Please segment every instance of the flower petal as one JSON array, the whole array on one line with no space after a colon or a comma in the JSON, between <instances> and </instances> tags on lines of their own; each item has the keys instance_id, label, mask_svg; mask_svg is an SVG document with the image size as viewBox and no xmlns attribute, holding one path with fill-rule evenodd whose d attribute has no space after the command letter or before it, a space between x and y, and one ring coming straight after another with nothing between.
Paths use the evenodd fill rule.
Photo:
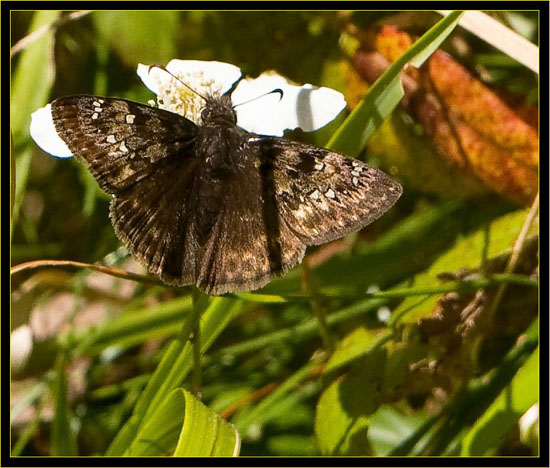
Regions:
<instances>
[{"instance_id":1,"label":"flower petal","mask_svg":"<svg viewBox=\"0 0 550 468\"><path fill-rule=\"evenodd\" d=\"M33 139L42 150L56 157L63 158L73 157L73 155L69 148L59 136L54 125L51 112L51 106L49 103L48 105L37 110L31 115L30 134Z\"/></svg>"},{"instance_id":2,"label":"flower petal","mask_svg":"<svg viewBox=\"0 0 550 468\"><path fill-rule=\"evenodd\" d=\"M197 73L202 73L205 80L210 80L216 83L217 86L221 86L221 94L227 92L242 75L240 68L234 65L225 62L209 61L185 60L174 59L170 61L166 67L168 71L181 78L187 74L191 75ZM140 64L139 63L137 73L147 87L157 95L160 87L171 79L170 75L158 68L150 68L146 65Z\"/></svg>"},{"instance_id":3,"label":"flower petal","mask_svg":"<svg viewBox=\"0 0 550 468\"><path fill-rule=\"evenodd\" d=\"M148 89L150 89L153 93L158 94L159 90L159 86L162 80L167 80L170 78L165 72L160 69L155 67L151 68L147 65L142 64L138 64L137 73L140 78Z\"/></svg>"},{"instance_id":4,"label":"flower petal","mask_svg":"<svg viewBox=\"0 0 550 468\"><path fill-rule=\"evenodd\" d=\"M337 91L324 87L318 88L309 84L301 86L292 85L283 77L274 73L265 73L254 79L248 79L242 80L232 94L232 100L234 104L240 104L250 99L257 98L276 89L280 89L284 92L281 100L278 93L270 94L236 108L239 126L245 130L264 135L282 136L285 129L291 129L300 128L307 132L316 130L326 125L336 117L345 107L346 103L343 95Z\"/></svg>"},{"instance_id":5,"label":"flower petal","mask_svg":"<svg viewBox=\"0 0 550 468\"><path fill-rule=\"evenodd\" d=\"M233 85L242 75L240 68L234 65L228 63L215 61L208 61L186 60L173 59L168 63L167 68L169 71L177 75L179 73L188 73L203 72L205 79L210 79L216 82L221 88L220 92L223 94L230 90Z\"/></svg>"}]
</instances>

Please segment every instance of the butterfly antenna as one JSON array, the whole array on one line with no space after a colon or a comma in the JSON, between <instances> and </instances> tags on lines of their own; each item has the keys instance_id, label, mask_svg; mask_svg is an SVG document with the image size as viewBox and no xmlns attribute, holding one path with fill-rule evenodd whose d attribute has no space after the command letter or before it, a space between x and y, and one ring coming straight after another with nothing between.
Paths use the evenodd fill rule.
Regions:
<instances>
[{"instance_id":1,"label":"butterfly antenna","mask_svg":"<svg viewBox=\"0 0 550 468\"><path fill-rule=\"evenodd\" d=\"M273 90L262 95L256 97L244 102L234 105L233 108L235 108L242 105L247 104L258 99L271 94L277 93L281 96L279 100L281 100L283 96L283 90L279 88Z\"/></svg>"},{"instance_id":2,"label":"butterfly antenna","mask_svg":"<svg viewBox=\"0 0 550 468\"><path fill-rule=\"evenodd\" d=\"M148 67L148 71L149 73L152 68L157 68L166 72L167 73L191 91L206 101L208 100L208 99L199 93L168 70L162 65L158 64L153 64Z\"/></svg>"}]
</instances>

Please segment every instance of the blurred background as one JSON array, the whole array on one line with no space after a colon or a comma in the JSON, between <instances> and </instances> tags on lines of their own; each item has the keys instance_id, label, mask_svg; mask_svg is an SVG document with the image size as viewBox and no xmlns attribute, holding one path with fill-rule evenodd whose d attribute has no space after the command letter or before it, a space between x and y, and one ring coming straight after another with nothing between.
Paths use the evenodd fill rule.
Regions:
<instances>
[{"instance_id":1,"label":"blurred background","mask_svg":"<svg viewBox=\"0 0 550 468\"><path fill-rule=\"evenodd\" d=\"M439 337L437 346L421 322L445 310L443 294L421 304L413 297L376 305L365 304L364 292L418 285L439 285L438 274L452 273L456 279L484 265L485 271L501 271L538 190L538 75L461 28L456 29L437 55L419 70L407 71L404 100L368 142L360 158L392 175L404 186L404 194L392 211L356 235L307 251L313 285L329 295L319 306L329 315L344 311L343 317L330 319L336 349L359 343L366 350L387 327L387 314L409 314L379 362L393 362L393 381L377 387L375 400L346 402L340 382L347 379L355 393L370 382L352 380L362 368L374 369L371 361L344 359L352 367L339 367L335 374L319 371L289 390L259 415L255 404L292 376L323 348L310 303L263 303L240 301L233 316L204 358L203 402L237 426L243 436L241 455L387 455L450 402L462 384L497 368L537 318L537 290L518 286L508 287L499 335L492 329L472 339L465 355L475 354L475 371L439 374L408 393L403 390L404 377L394 377L395 368L444 357L453 347ZM52 259L111 265L139 273L145 273L116 238L108 216L109 197L100 190L85 168L73 159L55 159L40 150L29 137L30 114L57 97L82 93L125 98L145 103L154 97L136 75L137 63L168 63L172 58L225 61L239 66L244 75L256 76L271 69L295 82L331 87L345 93L349 109L327 127L315 133L289 132L285 137L323 146L372 84L413 41L442 18L437 12L265 11L97 11L93 12L15 11L11 13L11 90L12 184L11 264ZM28 270L12 276L12 454L17 455L101 455L121 428L171 339L181 327L182 312L190 309L190 292L119 279L89 271L60 268ZM517 421L527 408L523 408L497 441L489 442L481 455L536 455L537 440L521 437ZM538 46L538 11L490 12L490 16ZM299 293L304 285L299 267L260 292L285 296ZM530 229L528 253L516 272L537 279L537 228ZM362 422L350 429L357 439L338 444L322 428L344 426L350 417ZM53 433L62 394L70 443L63 447ZM446 442L438 441L432 454L461 454L464 440L453 433ZM461 427L469 427L487 409L487 405ZM460 296L454 305L460 308L473 299ZM340 408L337 416L326 411L327 406ZM337 386L340 398L327 392Z\"/></svg>"}]
</instances>

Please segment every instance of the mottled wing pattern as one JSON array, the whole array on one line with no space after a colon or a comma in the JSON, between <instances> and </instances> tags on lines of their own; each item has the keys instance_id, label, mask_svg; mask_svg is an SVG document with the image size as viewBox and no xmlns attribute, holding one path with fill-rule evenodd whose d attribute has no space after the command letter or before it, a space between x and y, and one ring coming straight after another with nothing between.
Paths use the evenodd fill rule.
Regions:
<instances>
[{"instance_id":1,"label":"mottled wing pattern","mask_svg":"<svg viewBox=\"0 0 550 468\"><path fill-rule=\"evenodd\" d=\"M241 148L236 158L238 170L227 183L223 203L202 257L200 274L197 275L197 286L209 293L217 294L260 288L274 276L280 275L296 265L302 260L306 246L324 243L360 229L376 219L391 207L402 193L401 186L384 173L361 162L327 150L280 139L251 136Z\"/></svg>"},{"instance_id":2,"label":"mottled wing pattern","mask_svg":"<svg viewBox=\"0 0 550 468\"><path fill-rule=\"evenodd\" d=\"M280 139L246 134L230 126L197 126L180 115L125 100L82 95L58 99L52 103L52 115L57 132L77 158L84 161L101 187L112 195L111 218L118 236L150 271L168 283L180 285L195 284L207 293L220 294L260 288L272 278L295 266L302 260L306 246L327 242L364 227L387 211L401 195L401 186L382 172L361 162L327 150Z\"/></svg>"},{"instance_id":3,"label":"mottled wing pattern","mask_svg":"<svg viewBox=\"0 0 550 468\"><path fill-rule=\"evenodd\" d=\"M157 167L153 176L146 177L130 187L119 192L111 201L110 216L117 235L128 247L134 256L144 264L152 274L157 275L169 284L186 285L195 283L195 264L198 247L194 237L194 224L197 213L194 186L196 180L197 164L196 159L189 162L181 162Z\"/></svg>"},{"instance_id":4,"label":"mottled wing pattern","mask_svg":"<svg viewBox=\"0 0 550 468\"><path fill-rule=\"evenodd\" d=\"M120 190L128 187L153 174L157 164L170 164L174 158L180 158L187 154L191 155L192 151L182 152L192 147L197 130L197 126L189 120L177 114L122 99L83 95L77 95L57 99L51 103L53 121L57 132L75 156L84 162L102 189L111 194L117 195Z\"/></svg>"},{"instance_id":5,"label":"mottled wing pattern","mask_svg":"<svg viewBox=\"0 0 550 468\"><path fill-rule=\"evenodd\" d=\"M57 132L77 158L85 163L102 189L113 195L110 214L117 235L128 247L134 256L144 264L150 272L173 284L190 284L194 282L195 257L195 245L189 241L195 210L193 191L198 163L194 150L195 140L198 128L194 123L174 113L124 100L93 96L82 95L62 98L52 102L52 115Z\"/></svg>"},{"instance_id":6,"label":"mottled wing pattern","mask_svg":"<svg viewBox=\"0 0 550 468\"><path fill-rule=\"evenodd\" d=\"M381 171L365 164L358 160L324 149L276 138L261 138L251 141L250 146L264 158L264 163L273 172L274 186L280 219L279 224L285 225L306 245L318 245L341 237L362 228L375 220L383 214L395 203L402 193L402 188L398 183Z\"/></svg>"},{"instance_id":7,"label":"mottled wing pattern","mask_svg":"<svg viewBox=\"0 0 550 468\"><path fill-rule=\"evenodd\" d=\"M305 251L305 245L285 222L281 222L276 194L274 175L268 164L264 164L258 148L243 145L234 157L238 164L234 165L235 172L226 180L225 193L219 212L203 251L196 283L199 288L211 294L218 294L256 289L266 284L271 278L282 274L299 263L303 258Z\"/></svg>"}]
</instances>

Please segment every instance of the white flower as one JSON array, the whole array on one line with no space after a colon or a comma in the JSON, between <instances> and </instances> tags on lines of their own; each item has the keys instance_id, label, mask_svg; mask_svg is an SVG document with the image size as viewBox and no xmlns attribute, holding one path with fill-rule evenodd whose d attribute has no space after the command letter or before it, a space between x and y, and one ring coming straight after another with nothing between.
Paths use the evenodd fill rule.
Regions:
<instances>
[{"instance_id":1,"label":"white flower","mask_svg":"<svg viewBox=\"0 0 550 468\"><path fill-rule=\"evenodd\" d=\"M198 93L195 93L160 68L139 64L137 69L137 73L147 87L157 95L158 107L167 110L177 113L195 122L200 124L200 113L205 104L204 100L198 95L207 96L220 95L230 90L232 86L241 76L240 68L227 63L213 61L209 62L190 60L175 60L169 62L166 69L184 83Z\"/></svg>"},{"instance_id":2,"label":"white flower","mask_svg":"<svg viewBox=\"0 0 550 468\"><path fill-rule=\"evenodd\" d=\"M328 124L345 108L346 103L342 94L329 88L318 88L309 84L298 86L291 84L283 77L273 72L267 72L254 79L242 79L233 90L231 97L237 116L237 125L245 130L262 135L283 136L284 130L299 128L305 131L314 131ZM223 94L229 91L242 76L241 69L228 63L211 61L173 60L166 66L167 70L188 86L184 85L160 68L139 64L137 73L147 87L157 95L157 104L159 108L175 112L200 125L200 113L205 104L201 96L209 97ZM49 104L32 114L30 133L35 142L45 151L57 157L71 157L72 153L56 132L51 115L51 106ZM277 92L273 90L282 90L282 96Z\"/></svg>"},{"instance_id":3,"label":"white flower","mask_svg":"<svg viewBox=\"0 0 550 468\"><path fill-rule=\"evenodd\" d=\"M292 85L283 77L273 72L266 72L255 79L243 79L232 94L232 101L234 105L265 94L276 89L280 89L284 92L282 98L277 94L270 94L244 105L236 107L238 125L248 131L264 135L283 136L284 130L300 128L304 131L309 132L322 128L334 119L347 106L344 97L340 92L324 87L318 88L310 84L300 86ZM266 102L269 98L270 102Z\"/></svg>"},{"instance_id":4,"label":"white flower","mask_svg":"<svg viewBox=\"0 0 550 468\"><path fill-rule=\"evenodd\" d=\"M342 94L329 88L318 88L309 84L298 86L291 84L283 77L273 72L266 72L255 79L246 78L240 81L230 96L237 115L237 125L247 131L264 135L283 136L284 130L299 128L305 131L314 131L328 124L345 108L346 103ZM239 67L223 62L207 62L188 60L171 60L166 69L200 94L206 96L225 93L242 77ZM140 64L138 68L138 74L147 87L156 94L160 107L180 114L200 124L200 110L204 105L204 100L159 68L153 68ZM283 90L282 98L278 93L267 94L277 89Z\"/></svg>"}]
</instances>

